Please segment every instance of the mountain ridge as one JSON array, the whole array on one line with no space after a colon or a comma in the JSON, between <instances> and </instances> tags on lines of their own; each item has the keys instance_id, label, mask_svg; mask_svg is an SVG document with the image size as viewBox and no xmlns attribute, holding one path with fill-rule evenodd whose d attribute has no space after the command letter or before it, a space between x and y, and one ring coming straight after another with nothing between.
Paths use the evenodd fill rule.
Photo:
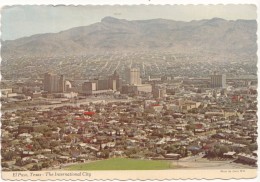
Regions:
<instances>
[{"instance_id":1,"label":"mountain ridge","mask_svg":"<svg viewBox=\"0 0 260 182\"><path fill-rule=\"evenodd\" d=\"M146 51L161 50L178 52L193 51L207 51L219 53L238 53L251 54L256 52L256 32L257 24L255 20L226 20L219 18L197 20L193 20L188 22L163 19L139 20L131 20L119 19L112 17L104 17L100 22L85 26L75 27L55 33L36 34L28 37L18 38L20 39L2 41L2 53L3 57L23 56L44 56L48 55L52 56L65 55L82 55L88 52L95 52L118 51L122 52L129 51Z\"/></svg>"}]
</instances>

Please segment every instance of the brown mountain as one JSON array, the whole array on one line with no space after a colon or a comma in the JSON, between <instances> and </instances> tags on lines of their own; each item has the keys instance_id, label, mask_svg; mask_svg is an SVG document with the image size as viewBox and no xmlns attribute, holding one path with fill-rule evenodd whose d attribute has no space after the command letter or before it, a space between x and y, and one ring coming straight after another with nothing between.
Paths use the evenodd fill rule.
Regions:
<instances>
[{"instance_id":1,"label":"brown mountain","mask_svg":"<svg viewBox=\"0 0 260 182\"><path fill-rule=\"evenodd\" d=\"M80 55L93 52L100 53L108 51L116 51L120 52L129 51L158 51L162 50L167 51L181 52L194 51L207 51L216 53L255 54L257 49L256 38L257 23L253 20L243 20L229 21L219 18L215 18L208 20L204 20L185 22L161 19L143 20L131 21L109 17L105 17L100 22L88 26L78 27L56 33L39 34L10 41L2 41L2 57L31 56L41 56Z\"/></svg>"}]
</instances>

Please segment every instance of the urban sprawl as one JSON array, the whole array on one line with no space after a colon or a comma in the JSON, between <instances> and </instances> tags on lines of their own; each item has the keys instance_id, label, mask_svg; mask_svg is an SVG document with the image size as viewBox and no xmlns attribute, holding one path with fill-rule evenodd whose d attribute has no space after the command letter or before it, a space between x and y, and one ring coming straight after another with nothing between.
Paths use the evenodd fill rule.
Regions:
<instances>
[{"instance_id":1,"label":"urban sprawl","mask_svg":"<svg viewBox=\"0 0 260 182\"><path fill-rule=\"evenodd\" d=\"M198 163L203 160L209 163L219 161L228 163L234 167L255 168L257 161L257 91L256 62L249 60L243 60L231 61L224 58L216 62L213 57L202 58L181 55L137 54L130 55L126 53L121 56L115 55L89 56L62 58L24 58L3 60L3 78L1 82L2 124L1 135L2 171L58 169L73 164L118 157L139 159L180 161L180 165L188 166L189 162ZM32 61L37 60L37 64Z\"/></svg>"}]
</instances>

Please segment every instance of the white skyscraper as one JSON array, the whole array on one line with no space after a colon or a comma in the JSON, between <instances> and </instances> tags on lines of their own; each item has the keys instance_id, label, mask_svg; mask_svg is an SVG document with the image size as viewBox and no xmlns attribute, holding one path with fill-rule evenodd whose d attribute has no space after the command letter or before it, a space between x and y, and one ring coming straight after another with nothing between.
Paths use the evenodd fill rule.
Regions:
<instances>
[{"instance_id":1,"label":"white skyscraper","mask_svg":"<svg viewBox=\"0 0 260 182\"><path fill-rule=\"evenodd\" d=\"M133 85L141 85L140 70L139 68L128 68L126 71L126 80L128 84Z\"/></svg>"}]
</instances>

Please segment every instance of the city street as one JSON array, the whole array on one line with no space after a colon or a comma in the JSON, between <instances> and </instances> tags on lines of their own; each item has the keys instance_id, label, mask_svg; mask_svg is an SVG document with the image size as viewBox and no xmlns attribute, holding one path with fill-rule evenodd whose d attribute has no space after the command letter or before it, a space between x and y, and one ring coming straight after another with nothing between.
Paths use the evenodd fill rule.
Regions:
<instances>
[{"instance_id":1,"label":"city street","mask_svg":"<svg viewBox=\"0 0 260 182\"><path fill-rule=\"evenodd\" d=\"M196 169L238 169L236 168L245 169L243 168L251 169L255 169L255 167L250 166L237 163L233 163L234 159L233 160L217 161L209 160L205 158L203 158L204 154L200 153L197 155L184 158L183 158L177 161L173 161L172 165L176 165L180 167L179 169L185 168Z\"/></svg>"}]
</instances>

